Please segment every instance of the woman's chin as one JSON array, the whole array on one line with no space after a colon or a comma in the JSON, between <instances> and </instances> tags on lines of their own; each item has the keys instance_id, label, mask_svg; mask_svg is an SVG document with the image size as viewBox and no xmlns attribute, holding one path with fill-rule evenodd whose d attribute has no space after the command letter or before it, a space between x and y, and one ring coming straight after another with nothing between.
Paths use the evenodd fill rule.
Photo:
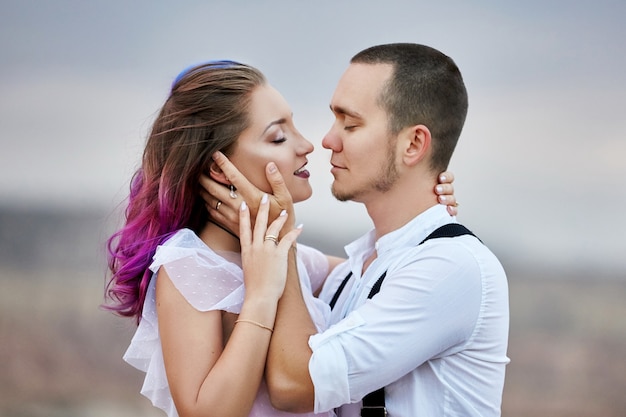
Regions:
<instances>
[{"instance_id":1,"label":"woman's chin","mask_svg":"<svg viewBox=\"0 0 626 417\"><path fill-rule=\"evenodd\" d=\"M292 195L293 202L294 204L308 200L312 195L312 190L309 186L307 190L298 189L298 190L294 192L289 191Z\"/></svg>"}]
</instances>

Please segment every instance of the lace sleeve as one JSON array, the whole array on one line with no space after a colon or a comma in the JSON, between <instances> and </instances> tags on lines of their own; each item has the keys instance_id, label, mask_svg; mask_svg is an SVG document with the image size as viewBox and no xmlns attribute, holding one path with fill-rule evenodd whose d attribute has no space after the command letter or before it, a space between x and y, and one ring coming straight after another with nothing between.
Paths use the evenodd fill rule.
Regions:
<instances>
[{"instance_id":1,"label":"lace sleeve","mask_svg":"<svg viewBox=\"0 0 626 417\"><path fill-rule=\"evenodd\" d=\"M165 269L173 283L178 290L193 307L200 311L221 310L237 313L239 312L244 298L243 273L240 267L218 255L209 248L190 230L182 229L163 245L158 248L150 269L155 272L161 267Z\"/></svg>"}]
</instances>

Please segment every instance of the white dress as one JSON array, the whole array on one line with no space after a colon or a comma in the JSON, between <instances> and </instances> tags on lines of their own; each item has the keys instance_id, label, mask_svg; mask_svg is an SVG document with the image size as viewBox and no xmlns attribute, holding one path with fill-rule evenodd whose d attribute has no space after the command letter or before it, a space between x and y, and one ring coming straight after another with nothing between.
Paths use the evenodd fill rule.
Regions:
<instances>
[{"instance_id":1,"label":"white dress","mask_svg":"<svg viewBox=\"0 0 626 417\"><path fill-rule=\"evenodd\" d=\"M159 267L163 266L175 286L191 305L199 311L220 310L238 314L241 309L245 293L240 254L231 252L217 253L211 249L190 229L181 229L156 250L150 269L153 273L144 303L142 318L134 336L123 358L127 362L136 368L147 373L140 393L150 399L153 405L165 411L169 417L178 417L168 386L158 329L155 296L156 275ZM320 287L327 275L329 266L325 255L315 249L298 244L298 268L305 302L313 320L319 331L324 331L330 312L328 305L314 297L312 293ZM250 413L249 417L312 416L334 416L333 412L321 414L296 414L286 413L275 409L271 406L265 382L263 380Z\"/></svg>"}]
</instances>

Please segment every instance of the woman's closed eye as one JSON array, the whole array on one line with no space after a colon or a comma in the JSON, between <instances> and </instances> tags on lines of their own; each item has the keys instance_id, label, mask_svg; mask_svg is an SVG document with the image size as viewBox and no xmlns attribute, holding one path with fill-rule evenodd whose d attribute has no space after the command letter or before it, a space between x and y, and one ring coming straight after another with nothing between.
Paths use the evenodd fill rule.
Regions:
<instances>
[{"instance_id":1,"label":"woman's closed eye","mask_svg":"<svg viewBox=\"0 0 626 417\"><path fill-rule=\"evenodd\" d=\"M285 129L281 126L275 126L276 128L271 132L269 137L268 138L270 143L275 144L280 144L286 141L287 139L287 135Z\"/></svg>"}]
</instances>

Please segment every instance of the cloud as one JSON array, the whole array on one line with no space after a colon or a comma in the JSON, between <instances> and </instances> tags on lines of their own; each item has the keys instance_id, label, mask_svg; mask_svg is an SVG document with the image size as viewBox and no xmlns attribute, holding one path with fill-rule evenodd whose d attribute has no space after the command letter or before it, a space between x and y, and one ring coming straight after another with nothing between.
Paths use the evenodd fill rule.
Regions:
<instances>
[{"instance_id":1,"label":"cloud","mask_svg":"<svg viewBox=\"0 0 626 417\"><path fill-rule=\"evenodd\" d=\"M190 2L172 7L147 1L78 3L67 0L49 3L28 0L4 3L0 15L0 142L0 193L4 200L46 205L114 205L125 196L128 181L139 159L151 118L162 103L172 78L187 64L210 58L235 58L258 66L292 105L299 128L318 148L310 163L315 200L301 204L300 216L306 224L317 224L351 234L371 226L361 205L336 203L329 192L328 152L319 145L331 121L328 105L332 91L350 56L365 47L382 42L409 41L431 44L452 56L462 69L470 94L470 114L451 167L457 175L456 190L462 203L460 220L474 226L489 240L521 262L539 259L563 265L580 261L626 268L616 230L626 230L618 210L626 204L623 185L626 127L622 113L626 100L626 57L622 41L626 36L622 19L626 6L618 1L551 3L454 2L422 4L399 0L384 2L329 1L297 3L281 0L262 2ZM319 222L320 207L332 211Z\"/></svg>"}]
</instances>

